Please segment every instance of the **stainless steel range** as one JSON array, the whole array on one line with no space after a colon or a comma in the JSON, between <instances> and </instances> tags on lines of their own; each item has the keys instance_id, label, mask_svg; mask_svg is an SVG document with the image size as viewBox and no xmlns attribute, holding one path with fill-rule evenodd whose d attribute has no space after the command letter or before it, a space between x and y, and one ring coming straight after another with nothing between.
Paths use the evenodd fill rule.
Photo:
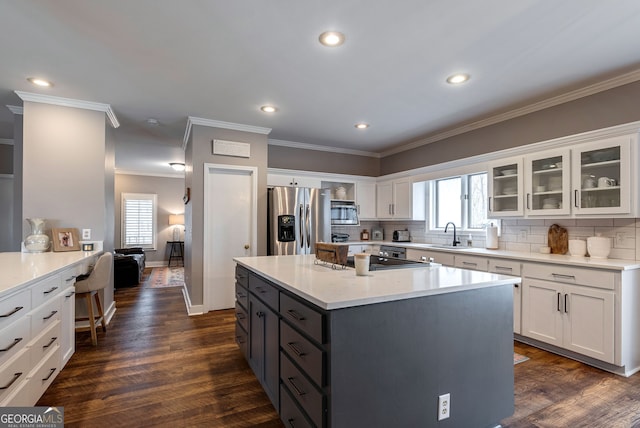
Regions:
<instances>
[{"instance_id":1,"label":"stainless steel range","mask_svg":"<svg viewBox=\"0 0 640 428\"><path fill-rule=\"evenodd\" d=\"M372 254L370 257L369 271L394 269L411 268L419 267L442 266L433 262L433 260L427 261L420 261L408 260L406 257L406 249L402 247L398 247L385 245L380 245L379 255ZM354 267L354 257L350 255L347 259L347 266Z\"/></svg>"}]
</instances>

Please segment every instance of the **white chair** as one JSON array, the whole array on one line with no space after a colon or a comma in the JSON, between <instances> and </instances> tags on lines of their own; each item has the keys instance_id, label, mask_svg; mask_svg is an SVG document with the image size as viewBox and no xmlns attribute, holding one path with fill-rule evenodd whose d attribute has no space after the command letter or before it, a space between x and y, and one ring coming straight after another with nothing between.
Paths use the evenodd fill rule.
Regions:
<instances>
[{"instance_id":1,"label":"white chair","mask_svg":"<svg viewBox=\"0 0 640 428\"><path fill-rule=\"evenodd\" d=\"M100 301L98 291L108 286L110 280L113 263L113 255L109 252L104 252L98 259L93 269L87 278L80 280L75 283L76 293L76 298L85 298L88 312L88 318L76 318L77 321L89 319L89 327L93 345L97 347L97 341L96 324L100 321L103 331L106 332L106 324L102 307ZM94 315L92 300L91 296L94 296L96 305L98 312L98 317ZM76 327L76 331L86 331L87 327Z\"/></svg>"}]
</instances>

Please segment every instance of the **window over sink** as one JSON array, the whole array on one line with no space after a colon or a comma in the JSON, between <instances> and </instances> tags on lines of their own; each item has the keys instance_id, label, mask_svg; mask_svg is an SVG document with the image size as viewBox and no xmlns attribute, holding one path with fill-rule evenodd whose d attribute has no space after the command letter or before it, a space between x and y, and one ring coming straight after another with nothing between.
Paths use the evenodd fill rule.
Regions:
<instances>
[{"instance_id":1,"label":"window over sink","mask_svg":"<svg viewBox=\"0 0 640 428\"><path fill-rule=\"evenodd\" d=\"M431 212L429 217L431 220L430 229L444 229L448 222L453 222L461 230L482 230L488 222L487 215L487 172L467 174L433 180L431 184Z\"/></svg>"}]
</instances>

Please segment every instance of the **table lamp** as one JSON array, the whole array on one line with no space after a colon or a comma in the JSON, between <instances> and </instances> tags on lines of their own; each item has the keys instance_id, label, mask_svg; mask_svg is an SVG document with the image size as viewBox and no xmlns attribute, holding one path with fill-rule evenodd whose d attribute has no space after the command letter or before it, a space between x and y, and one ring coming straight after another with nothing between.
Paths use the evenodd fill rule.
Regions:
<instances>
[{"instance_id":1,"label":"table lamp","mask_svg":"<svg viewBox=\"0 0 640 428\"><path fill-rule=\"evenodd\" d=\"M181 234L179 225L184 225L185 221L184 220L184 214L173 215L173 214L169 216L169 225L174 225L173 232L173 241L180 241Z\"/></svg>"}]
</instances>

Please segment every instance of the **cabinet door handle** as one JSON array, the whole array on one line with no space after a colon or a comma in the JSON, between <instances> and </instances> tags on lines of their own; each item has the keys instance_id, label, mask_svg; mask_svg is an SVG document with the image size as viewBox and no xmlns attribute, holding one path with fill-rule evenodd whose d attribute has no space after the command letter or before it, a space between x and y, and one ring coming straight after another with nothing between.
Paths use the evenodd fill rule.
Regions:
<instances>
[{"instance_id":1,"label":"cabinet door handle","mask_svg":"<svg viewBox=\"0 0 640 428\"><path fill-rule=\"evenodd\" d=\"M51 314L45 317L43 317L43 321L44 319L45 321L53 317L57 312L58 311L52 311Z\"/></svg>"},{"instance_id":2,"label":"cabinet door handle","mask_svg":"<svg viewBox=\"0 0 640 428\"><path fill-rule=\"evenodd\" d=\"M58 289L58 287L56 286L48 290L43 292L43 294L47 295L48 294L49 294L54 291Z\"/></svg>"},{"instance_id":3,"label":"cabinet door handle","mask_svg":"<svg viewBox=\"0 0 640 428\"><path fill-rule=\"evenodd\" d=\"M3 349L0 349L0 352L5 352L10 350L20 342L24 339L22 338L16 338L11 345L10 345Z\"/></svg>"},{"instance_id":4,"label":"cabinet door handle","mask_svg":"<svg viewBox=\"0 0 640 428\"><path fill-rule=\"evenodd\" d=\"M43 345L43 349L45 349L51 346L57 339L57 337L52 337L50 341L47 345Z\"/></svg>"},{"instance_id":5,"label":"cabinet door handle","mask_svg":"<svg viewBox=\"0 0 640 428\"><path fill-rule=\"evenodd\" d=\"M579 199L579 194L577 189L575 190L574 191L574 206L577 208L579 208L579 203L578 205Z\"/></svg>"},{"instance_id":6,"label":"cabinet door handle","mask_svg":"<svg viewBox=\"0 0 640 428\"><path fill-rule=\"evenodd\" d=\"M293 418L289 418L287 421L288 423L291 428L295 428L295 426L293 422L294 422L294 419Z\"/></svg>"},{"instance_id":7,"label":"cabinet door handle","mask_svg":"<svg viewBox=\"0 0 640 428\"><path fill-rule=\"evenodd\" d=\"M551 275L555 278L566 279L570 279L574 280L576 279L574 275L570 275L553 273Z\"/></svg>"},{"instance_id":8,"label":"cabinet door handle","mask_svg":"<svg viewBox=\"0 0 640 428\"><path fill-rule=\"evenodd\" d=\"M567 305L568 294L565 294L564 297L564 312L567 313L568 313L568 303Z\"/></svg>"},{"instance_id":9,"label":"cabinet door handle","mask_svg":"<svg viewBox=\"0 0 640 428\"><path fill-rule=\"evenodd\" d=\"M559 291L557 294L557 311L560 312L561 312L561 294Z\"/></svg>"},{"instance_id":10,"label":"cabinet door handle","mask_svg":"<svg viewBox=\"0 0 640 428\"><path fill-rule=\"evenodd\" d=\"M259 312L256 312L256 315L260 318L262 318L265 314L265 313L261 311L257 311Z\"/></svg>"},{"instance_id":11,"label":"cabinet door handle","mask_svg":"<svg viewBox=\"0 0 640 428\"><path fill-rule=\"evenodd\" d=\"M16 307L10 312L6 314L0 315L0 318L6 318L11 316L24 308L23 306L20 306Z\"/></svg>"},{"instance_id":12,"label":"cabinet door handle","mask_svg":"<svg viewBox=\"0 0 640 428\"><path fill-rule=\"evenodd\" d=\"M289 309L291 310L287 310L286 314L297 321L303 321L305 320L304 316L300 314L296 311L293 309Z\"/></svg>"},{"instance_id":13,"label":"cabinet door handle","mask_svg":"<svg viewBox=\"0 0 640 428\"><path fill-rule=\"evenodd\" d=\"M46 377L41 380L43 381L48 381L55 372L56 370L56 368L51 368L49 373Z\"/></svg>"},{"instance_id":14,"label":"cabinet door handle","mask_svg":"<svg viewBox=\"0 0 640 428\"><path fill-rule=\"evenodd\" d=\"M300 390L296 384L294 382L294 378L292 377L288 377L287 379L290 384L295 391L299 396L302 396L306 394L304 391Z\"/></svg>"},{"instance_id":15,"label":"cabinet door handle","mask_svg":"<svg viewBox=\"0 0 640 428\"><path fill-rule=\"evenodd\" d=\"M527 193L526 198L526 200L527 210L531 209L530 208L530 193Z\"/></svg>"},{"instance_id":16,"label":"cabinet door handle","mask_svg":"<svg viewBox=\"0 0 640 428\"><path fill-rule=\"evenodd\" d=\"M11 385L24 373L20 372L19 373L15 373L14 376L10 382L4 386L0 387L0 390L5 390L11 387Z\"/></svg>"},{"instance_id":17,"label":"cabinet door handle","mask_svg":"<svg viewBox=\"0 0 640 428\"><path fill-rule=\"evenodd\" d=\"M302 357L306 355L307 354L303 352L296 347L294 342L291 342L287 343L287 345L298 357Z\"/></svg>"}]
</instances>

